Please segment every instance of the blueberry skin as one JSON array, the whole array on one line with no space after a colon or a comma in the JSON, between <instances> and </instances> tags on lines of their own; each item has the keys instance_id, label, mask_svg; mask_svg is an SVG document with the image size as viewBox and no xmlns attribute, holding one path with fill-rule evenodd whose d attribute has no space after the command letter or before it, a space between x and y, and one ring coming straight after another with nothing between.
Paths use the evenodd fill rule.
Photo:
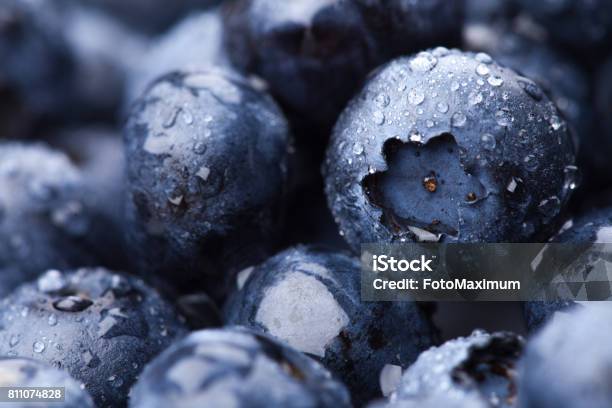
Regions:
<instances>
[{"instance_id":1,"label":"blueberry skin","mask_svg":"<svg viewBox=\"0 0 612 408\"><path fill-rule=\"evenodd\" d=\"M364 402L381 395L378 382L380 372L386 364L407 367L418 354L433 344L432 328L424 314L414 302L361 302L360 269L359 261L340 253L331 252L314 247L299 246L282 252L253 269L247 270L248 279L229 301L225 309L227 323L247 326L269 334L286 342L294 348L318 359L350 388L355 401Z\"/></svg>"},{"instance_id":2,"label":"blueberry skin","mask_svg":"<svg viewBox=\"0 0 612 408\"><path fill-rule=\"evenodd\" d=\"M573 143L567 125L554 105L534 82L498 65L487 54L475 54L439 48L391 62L377 71L344 111L335 126L324 167L328 203L343 235L355 252L361 243L402 241L503 242L540 241L551 235L574 186L575 175Z\"/></svg>"},{"instance_id":3,"label":"blueberry skin","mask_svg":"<svg viewBox=\"0 0 612 408\"><path fill-rule=\"evenodd\" d=\"M324 127L331 126L342 109L371 69L399 54L412 52L441 43L452 44L460 31L463 1L403 1L351 0L347 1L303 0L280 3L274 0L242 0L224 3L225 37L231 61L239 68L259 75L268 82L274 95L286 109L299 117L305 117L307 123L315 123Z\"/></svg>"},{"instance_id":4,"label":"blueberry skin","mask_svg":"<svg viewBox=\"0 0 612 408\"><path fill-rule=\"evenodd\" d=\"M481 51L489 53L498 63L512 69L518 73L531 79L537 83L555 104L575 131L574 136L578 139L576 142L579 149L590 144L593 115L591 104L590 83L585 73L576 62L556 50L548 43L531 33L514 32L507 29L493 29L487 32L487 40L484 45L476 48L469 47L474 51Z\"/></svg>"},{"instance_id":5,"label":"blueberry skin","mask_svg":"<svg viewBox=\"0 0 612 408\"><path fill-rule=\"evenodd\" d=\"M137 99L146 89L149 84L159 77L167 73L182 69L194 69L211 66L221 66L229 68L229 64L223 48L222 37L222 23L219 11L215 9L205 12L193 13L173 26L171 30L154 39L140 60L131 68L126 93L126 99L130 103Z\"/></svg>"},{"instance_id":6,"label":"blueberry skin","mask_svg":"<svg viewBox=\"0 0 612 408\"><path fill-rule=\"evenodd\" d=\"M527 345L519 370L519 406L529 408L544 408L587 407L591 408L608 407L612 405L612 387L607 379L612 360L612 355L609 341L612 330L612 310L607 302L592 302L566 313L558 314Z\"/></svg>"},{"instance_id":7,"label":"blueberry skin","mask_svg":"<svg viewBox=\"0 0 612 408\"><path fill-rule=\"evenodd\" d=\"M280 111L270 97L254 88L243 78L226 71L209 69L195 72L178 72L167 75L155 82L133 107L124 132L127 163L128 193L128 219L132 225L130 237L143 270L149 277L160 276L181 287L191 290L204 289L216 299L223 294L232 269L243 262L248 265L261 259L275 235L285 188L289 141L288 126Z\"/></svg>"},{"instance_id":8,"label":"blueberry skin","mask_svg":"<svg viewBox=\"0 0 612 408\"><path fill-rule=\"evenodd\" d=\"M131 393L130 408L180 407L211 406L262 407L351 407L350 398L344 386L332 378L329 372L316 362L289 347L266 336L238 327L197 331L170 347L147 366Z\"/></svg>"},{"instance_id":9,"label":"blueberry skin","mask_svg":"<svg viewBox=\"0 0 612 408\"><path fill-rule=\"evenodd\" d=\"M98 406L126 406L128 390L145 364L170 344L173 340L186 332L185 327L170 305L141 280L102 269L80 269L74 272L64 273L52 270L45 273L36 281L21 286L3 300L0 306L0 355L25 357L43 361L65 370L84 384Z\"/></svg>"},{"instance_id":10,"label":"blueberry skin","mask_svg":"<svg viewBox=\"0 0 612 408\"><path fill-rule=\"evenodd\" d=\"M447 401L437 406L493 406L510 407L515 406L516 396L516 374L515 367L523 349L523 340L521 336L507 332L488 333L476 330L469 336L451 340L438 347L434 347L422 353L415 362L403 375L396 390L390 397L390 407L408 405L429 400Z\"/></svg>"},{"instance_id":11,"label":"blueberry skin","mask_svg":"<svg viewBox=\"0 0 612 408\"><path fill-rule=\"evenodd\" d=\"M108 231L107 218L97 210L86 186L86 177L65 155L42 144L25 144L14 142L2 142L0 148L0 294L4 296L18 285L39 275L42 271L52 268L68 268L99 264L103 258L104 240L109 237L105 234L99 234L103 224Z\"/></svg>"},{"instance_id":12,"label":"blueberry skin","mask_svg":"<svg viewBox=\"0 0 612 408\"><path fill-rule=\"evenodd\" d=\"M530 16L543 26L551 37L562 46L568 46L581 52L609 47L609 41L612 35L612 4L606 0L596 0L586 1L582 0L540 1L518 0L517 3L523 12Z\"/></svg>"},{"instance_id":13,"label":"blueberry skin","mask_svg":"<svg viewBox=\"0 0 612 408\"><path fill-rule=\"evenodd\" d=\"M85 390L81 389L81 385L72 378L64 371L59 370L39 361L25 358L12 358L0 358L0 386L5 387L62 387L64 388L64 401L55 401L49 405L60 408L94 408L93 400ZM16 408L24 408L36 406L43 406L43 404L36 404L29 402L25 403L11 402L10 406Z\"/></svg>"}]
</instances>

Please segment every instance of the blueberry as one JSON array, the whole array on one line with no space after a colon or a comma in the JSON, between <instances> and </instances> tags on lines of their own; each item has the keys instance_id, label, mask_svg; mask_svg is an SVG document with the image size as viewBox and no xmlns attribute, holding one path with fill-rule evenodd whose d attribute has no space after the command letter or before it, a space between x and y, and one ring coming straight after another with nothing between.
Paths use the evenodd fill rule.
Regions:
<instances>
[{"instance_id":1,"label":"blueberry","mask_svg":"<svg viewBox=\"0 0 612 408\"><path fill-rule=\"evenodd\" d=\"M141 268L150 276L164 276L177 286L189 289L206 289L215 299L222 295L232 268L260 259L275 235L285 187L289 137L287 123L272 99L254 88L243 78L225 71L208 69L200 71L171 73L157 80L132 109L125 131L128 173L128 215L133 228L131 236Z\"/></svg>"},{"instance_id":2,"label":"blueberry","mask_svg":"<svg viewBox=\"0 0 612 408\"><path fill-rule=\"evenodd\" d=\"M126 404L128 391L145 364L185 331L184 326L169 304L162 300L156 292L138 279L100 269L81 269L67 274L52 269L45 273L36 281L21 286L3 300L0 306L0 354L4 355L26 357L47 362L70 373L74 378L84 383L98 406L122 406Z\"/></svg>"},{"instance_id":3,"label":"blueberry","mask_svg":"<svg viewBox=\"0 0 612 408\"><path fill-rule=\"evenodd\" d=\"M221 19L217 10L191 14L181 21L168 32L154 40L140 61L134 64L130 73L127 91L127 98L130 103L144 92L149 83L166 73L182 69L195 69L212 65L223 66L229 66L222 45L222 34Z\"/></svg>"},{"instance_id":4,"label":"blueberry","mask_svg":"<svg viewBox=\"0 0 612 408\"><path fill-rule=\"evenodd\" d=\"M68 157L41 144L24 144L13 142L0 143L0 241L0 294L4 295L24 281L35 278L40 272L50 268L66 268L98 264L102 257L103 242L95 232L101 229L100 225L106 225L106 218L97 211L85 186L84 174L71 163Z\"/></svg>"},{"instance_id":5,"label":"blueberry","mask_svg":"<svg viewBox=\"0 0 612 408\"><path fill-rule=\"evenodd\" d=\"M516 242L546 239L554 230L575 183L574 149L568 126L557 109L537 84L495 63L490 56L437 48L393 61L379 70L347 107L336 124L328 151L324 170L328 203L345 238L355 252L363 242L421 241L472 242Z\"/></svg>"},{"instance_id":6,"label":"blueberry","mask_svg":"<svg viewBox=\"0 0 612 408\"><path fill-rule=\"evenodd\" d=\"M423 313L414 302L361 302L360 261L339 253L335 253L312 247L299 246L282 252L257 267L249 269L239 275L240 290L233 296L226 307L226 321L230 324L244 325L267 333L286 342L296 349L317 358L349 387L355 400L363 402L380 395L379 374L386 366L405 367L413 361L418 354L433 344L431 328Z\"/></svg>"},{"instance_id":7,"label":"blueberry","mask_svg":"<svg viewBox=\"0 0 612 408\"><path fill-rule=\"evenodd\" d=\"M174 0L170 2L162 0L133 0L127 3L122 0L79 0L84 4L89 5L104 11L117 18L125 24L136 28L145 33L152 34L161 32L167 29L176 21L190 11L209 7L219 2L219 0Z\"/></svg>"},{"instance_id":8,"label":"blueberry","mask_svg":"<svg viewBox=\"0 0 612 408\"><path fill-rule=\"evenodd\" d=\"M402 376L396 389L390 398L391 406L411 406L421 401L438 401L440 406L454 406L477 407L484 406L507 407L515 406L517 377L515 367L523 348L523 338L508 332L498 332L490 334L477 330L470 336L451 340L438 347L434 347L422 353L415 362Z\"/></svg>"},{"instance_id":9,"label":"blueberry","mask_svg":"<svg viewBox=\"0 0 612 408\"><path fill-rule=\"evenodd\" d=\"M0 79L0 92L3 102L0 106L0 118L8 122L0 125L9 129L7 130L0 128L0 132L15 130L25 131L29 126L11 123L19 117L27 123L33 120L60 114L69 101L66 90L69 86L71 76L74 70L73 61L63 35L61 23L61 8L54 2L35 3L18 0L4 0L0 5Z\"/></svg>"},{"instance_id":10,"label":"blueberry","mask_svg":"<svg viewBox=\"0 0 612 408\"><path fill-rule=\"evenodd\" d=\"M341 384L334 380L326 370L316 362L288 347L264 335L254 333L243 328L227 328L216 330L206 330L195 332L172 346L151 362L145 369L139 381L133 389L130 406L134 408L177 407L207 406L278 407L350 407L349 395Z\"/></svg>"},{"instance_id":11,"label":"blueberry","mask_svg":"<svg viewBox=\"0 0 612 408\"><path fill-rule=\"evenodd\" d=\"M591 303L568 313L557 314L528 344L520 366L519 377L519 406L544 408L587 407L592 408L612 406L612 386L607 379L612 360L612 350L609 346L609 341L612 330L612 310L607 303Z\"/></svg>"},{"instance_id":12,"label":"blueberry","mask_svg":"<svg viewBox=\"0 0 612 408\"><path fill-rule=\"evenodd\" d=\"M300 0L280 3L274 0L242 0L225 4L225 37L232 62L239 68L256 73L268 81L273 93L290 112L323 126L331 125L341 110L370 70L386 60L403 53L411 52L440 43L452 43L459 34L463 1L387 1L353 0L340 2L323 0Z\"/></svg>"},{"instance_id":13,"label":"blueberry","mask_svg":"<svg viewBox=\"0 0 612 408\"><path fill-rule=\"evenodd\" d=\"M569 47L580 51L601 49L609 46L609 42L612 37L612 4L607 0L566 0L556 1L552 0L540 1L518 0L517 2L522 11L543 26L550 37L564 47Z\"/></svg>"},{"instance_id":14,"label":"blueberry","mask_svg":"<svg viewBox=\"0 0 612 408\"><path fill-rule=\"evenodd\" d=\"M22 387L26 388L39 387L51 387L56 388L61 386L64 390L64 398L62 402L58 400L51 403L52 407L63 408L93 408L94 406L90 396L82 389L80 384L70 377L66 372L59 370L39 361L23 358L5 358L0 358L0 387ZM11 401L10 406L16 408L25 408L39 405L28 402L20 403Z\"/></svg>"}]
</instances>

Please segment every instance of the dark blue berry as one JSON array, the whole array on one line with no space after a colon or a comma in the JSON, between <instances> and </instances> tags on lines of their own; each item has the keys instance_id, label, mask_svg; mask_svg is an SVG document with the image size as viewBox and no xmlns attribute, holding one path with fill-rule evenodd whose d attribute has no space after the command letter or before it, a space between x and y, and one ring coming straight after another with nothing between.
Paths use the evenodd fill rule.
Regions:
<instances>
[{"instance_id":1,"label":"dark blue berry","mask_svg":"<svg viewBox=\"0 0 612 408\"><path fill-rule=\"evenodd\" d=\"M473 54L439 48L393 61L376 72L345 110L335 126L324 169L328 202L344 236L355 251L361 243L402 241L515 242L544 239L555 230L561 213L570 195L575 177L574 148L567 125L555 106L533 81L497 64L486 53Z\"/></svg>"},{"instance_id":2,"label":"dark blue berry","mask_svg":"<svg viewBox=\"0 0 612 408\"><path fill-rule=\"evenodd\" d=\"M424 314L414 302L361 302L360 267L359 261L343 254L330 252L315 248L300 246L280 253L259 266L246 270L239 281L240 287L226 307L226 319L229 324L244 325L267 333L286 342L296 349L318 358L322 363L347 384L356 401L366 401L380 395L379 374L386 366L405 367L412 363L418 354L433 343L432 330Z\"/></svg>"},{"instance_id":3,"label":"dark blue berry","mask_svg":"<svg viewBox=\"0 0 612 408\"><path fill-rule=\"evenodd\" d=\"M22 282L33 279L43 271L52 268L71 268L88 265L96 265L105 257L110 258L112 254L105 253L105 240L111 239L106 233L109 229L107 219L94 204L95 200L90 194L84 174L63 154L40 144L29 145L13 142L5 142L0 145L0 294L4 295ZM106 229L103 234L99 233L103 224Z\"/></svg>"},{"instance_id":4,"label":"dark blue berry","mask_svg":"<svg viewBox=\"0 0 612 408\"><path fill-rule=\"evenodd\" d=\"M439 406L490 407L516 407L517 383L516 365L523 348L523 338L508 332L499 332L491 334L476 330L471 336L451 340L438 347L434 347L422 353L413 365L408 368L399 381L397 388L390 398L390 407L417 406L428 406L436 400Z\"/></svg>"},{"instance_id":5,"label":"dark blue berry","mask_svg":"<svg viewBox=\"0 0 612 408\"><path fill-rule=\"evenodd\" d=\"M272 92L290 112L307 118L306 122L314 122L326 126L331 125L369 71L392 57L442 43L452 44L459 35L463 5L463 1L402 1L354 0L337 2L301 0L288 2L278 2L274 0L243 0L227 3L225 10L225 36L231 60L241 69L258 74L270 84Z\"/></svg>"},{"instance_id":6,"label":"dark blue berry","mask_svg":"<svg viewBox=\"0 0 612 408\"><path fill-rule=\"evenodd\" d=\"M216 298L223 293L233 268L259 260L275 236L285 189L289 139L287 123L273 100L241 77L225 71L211 70L171 73L155 82L133 107L125 129L125 139L128 173L128 215L132 226L131 239L141 270L149 276L164 277L174 285L191 290L204 289Z\"/></svg>"},{"instance_id":7,"label":"dark blue berry","mask_svg":"<svg viewBox=\"0 0 612 408\"><path fill-rule=\"evenodd\" d=\"M0 309L0 355L25 357L40 360L67 371L76 379L83 382L98 406L126 406L128 391L146 363L186 331L183 324L170 305L163 300L155 291L138 279L100 269L80 269L69 274L51 270L42 275L38 280L21 286L3 300Z\"/></svg>"},{"instance_id":8,"label":"dark blue berry","mask_svg":"<svg viewBox=\"0 0 612 408\"><path fill-rule=\"evenodd\" d=\"M93 408L94 404L87 392L83 390L80 384L68 375L65 371L59 370L39 361L25 358L5 357L0 358L0 387L20 388L31 389L35 387L49 387L54 389L63 388L63 401L56 397L54 392L49 400L51 406L59 408ZM15 408L25 408L38 405L31 402L21 402L11 401L6 403Z\"/></svg>"},{"instance_id":9,"label":"dark blue berry","mask_svg":"<svg viewBox=\"0 0 612 408\"><path fill-rule=\"evenodd\" d=\"M165 351L147 366L132 392L130 407L137 408L176 407L211 406L271 407L330 408L351 406L349 396L344 387L316 362L286 346L264 335L254 333L243 328L228 328L216 330L206 330L194 332Z\"/></svg>"}]
</instances>

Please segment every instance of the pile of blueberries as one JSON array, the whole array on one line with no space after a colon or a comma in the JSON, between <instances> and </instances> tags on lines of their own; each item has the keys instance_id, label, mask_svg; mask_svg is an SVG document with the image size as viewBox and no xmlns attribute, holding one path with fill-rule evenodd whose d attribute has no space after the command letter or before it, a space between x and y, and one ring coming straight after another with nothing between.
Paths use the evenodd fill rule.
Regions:
<instances>
[{"instance_id":1,"label":"pile of blueberries","mask_svg":"<svg viewBox=\"0 0 612 408\"><path fill-rule=\"evenodd\" d=\"M362 302L360 298L360 244L404 242L612 242L612 1L596 0L0 0L0 385L65 387L65 399L55 407L420 407L483 407L612 407L612 307L604 303L545 302L475 303Z\"/></svg>"}]
</instances>

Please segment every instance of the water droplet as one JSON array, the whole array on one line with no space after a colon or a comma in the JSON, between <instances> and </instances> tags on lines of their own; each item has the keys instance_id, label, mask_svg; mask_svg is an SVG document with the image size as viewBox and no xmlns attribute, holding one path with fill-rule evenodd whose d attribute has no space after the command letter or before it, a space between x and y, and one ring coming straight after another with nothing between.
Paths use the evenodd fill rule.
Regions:
<instances>
[{"instance_id":1,"label":"water droplet","mask_svg":"<svg viewBox=\"0 0 612 408\"><path fill-rule=\"evenodd\" d=\"M427 52L420 52L417 56L412 59L409 64L412 71L419 72L426 72L432 69L436 66L437 62L437 58L432 55L431 53Z\"/></svg>"},{"instance_id":2,"label":"water droplet","mask_svg":"<svg viewBox=\"0 0 612 408\"><path fill-rule=\"evenodd\" d=\"M476 73L481 76L485 76L489 74L490 71L488 66L482 63L476 66Z\"/></svg>"},{"instance_id":3,"label":"water droplet","mask_svg":"<svg viewBox=\"0 0 612 408\"><path fill-rule=\"evenodd\" d=\"M479 62L486 64L488 64L492 63L492 59L489 54L481 52L480 52L475 55L475 59Z\"/></svg>"},{"instance_id":4,"label":"water droplet","mask_svg":"<svg viewBox=\"0 0 612 408\"><path fill-rule=\"evenodd\" d=\"M482 102L483 100L483 94L477 91L474 91L470 93L468 97L468 103L473 106L478 104Z\"/></svg>"},{"instance_id":5,"label":"water droplet","mask_svg":"<svg viewBox=\"0 0 612 408\"><path fill-rule=\"evenodd\" d=\"M170 111L170 113L165 120L162 125L165 128L170 128L174 126L176 122L176 120L181 110L181 108L175 108Z\"/></svg>"},{"instance_id":6,"label":"water droplet","mask_svg":"<svg viewBox=\"0 0 612 408\"><path fill-rule=\"evenodd\" d=\"M361 155L364 151L364 147L360 142L359 144L358 142L353 145L352 151L354 155Z\"/></svg>"},{"instance_id":7,"label":"water droplet","mask_svg":"<svg viewBox=\"0 0 612 408\"><path fill-rule=\"evenodd\" d=\"M437 110L441 113L445 113L448 112L449 108L449 105L444 102L438 102L436 106Z\"/></svg>"},{"instance_id":8,"label":"water droplet","mask_svg":"<svg viewBox=\"0 0 612 408\"><path fill-rule=\"evenodd\" d=\"M421 134L417 131L413 131L410 135L409 140L414 143L422 143L422 141L423 139Z\"/></svg>"},{"instance_id":9,"label":"water droplet","mask_svg":"<svg viewBox=\"0 0 612 408\"><path fill-rule=\"evenodd\" d=\"M537 84L530 80L526 78L519 78L517 81L523 90L532 98L538 101L542 100L543 94L541 88Z\"/></svg>"},{"instance_id":10,"label":"water droplet","mask_svg":"<svg viewBox=\"0 0 612 408\"><path fill-rule=\"evenodd\" d=\"M43 342L39 341L35 341L33 344L33 351L36 353L42 353L45 349L45 345Z\"/></svg>"},{"instance_id":11,"label":"water droplet","mask_svg":"<svg viewBox=\"0 0 612 408\"><path fill-rule=\"evenodd\" d=\"M9 340L9 346L12 347L16 346L19 342L20 340L20 336L18 335L12 335Z\"/></svg>"},{"instance_id":12,"label":"water droplet","mask_svg":"<svg viewBox=\"0 0 612 408\"><path fill-rule=\"evenodd\" d=\"M50 314L48 318L48 324L51 326L55 326L57 324L58 320L56 315L54 314Z\"/></svg>"},{"instance_id":13,"label":"water droplet","mask_svg":"<svg viewBox=\"0 0 612 408\"><path fill-rule=\"evenodd\" d=\"M465 124L467 120L466 115L461 112L456 112L452 115L451 120L451 126L456 127L463 127Z\"/></svg>"},{"instance_id":14,"label":"water droplet","mask_svg":"<svg viewBox=\"0 0 612 408\"><path fill-rule=\"evenodd\" d=\"M527 170L532 171L536 170L538 168L538 164L536 156L532 154L528 154L523 160L524 165Z\"/></svg>"},{"instance_id":15,"label":"water droplet","mask_svg":"<svg viewBox=\"0 0 612 408\"><path fill-rule=\"evenodd\" d=\"M458 82L455 81L451 83L450 88L452 92L453 90L453 92L458 90L460 86Z\"/></svg>"},{"instance_id":16,"label":"water droplet","mask_svg":"<svg viewBox=\"0 0 612 408\"><path fill-rule=\"evenodd\" d=\"M409 92L408 97L408 102L414 105L419 105L424 102L425 96L425 95L420 89L414 88Z\"/></svg>"},{"instance_id":17,"label":"water droplet","mask_svg":"<svg viewBox=\"0 0 612 408\"><path fill-rule=\"evenodd\" d=\"M432 120L427 120L426 123L426 127L428 128L432 128L435 124Z\"/></svg>"},{"instance_id":18,"label":"water droplet","mask_svg":"<svg viewBox=\"0 0 612 408\"><path fill-rule=\"evenodd\" d=\"M389 105L390 101L390 96L385 93L380 92L382 93L377 94L375 98L375 103L381 108L383 108Z\"/></svg>"},{"instance_id":19,"label":"water droplet","mask_svg":"<svg viewBox=\"0 0 612 408\"><path fill-rule=\"evenodd\" d=\"M581 180L581 176L580 171L577 166L573 165L569 165L564 168L565 181L564 185L570 190L574 190L580 186Z\"/></svg>"},{"instance_id":20,"label":"water droplet","mask_svg":"<svg viewBox=\"0 0 612 408\"><path fill-rule=\"evenodd\" d=\"M194 118L191 112L185 108L183 108L182 111L182 117L184 121L187 125L189 125L193 124Z\"/></svg>"},{"instance_id":21,"label":"water droplet","mask_svg":"<svg viewBox=\"0 0 612 408\"><path fill-rule=\"evenodd\" d=\"M495 137L491 134L490 133L486 133L481 136L481 141L483 148L487 150L492 151L495 149L496 145L496 141Z\"/></svg>"},{"instance_id":22,"label":"water droplet","mask_svg":"<svg viewBox=\"0 0 612 408\"><path fill-rule=\"evenodd\" d=\"M376 125L382 125L385 121L385 116L383 112L379 111L375 111L372 115L372 119Z\"/></svg>"},{"instance_id":23,"label":"water droplet","mask_svg":"<svg viewBox=\"0 0 612 408\"><path fill-rule=\"evenodd\" d=\"M55 301L52 305L58 310L68 312L78 312L82 311L86 309L94 303L90 300L79 296L72 295L74 296L68 296Z\"/></svg>"},{"instance_id":24,"label":"water droplet","mask_svg":"<svg viewBox=\"0 0 612 408\"><path fill-rule=\"evenodd\" d=\"M550 120L550 124L552 129L556 131L557 130L558 130L562 127L563 123L561 119L556 115L553 115Z\"/></svg>"},{"instance_id":25,"label":"water droplet","mask_svg":"<svg viewBox=\"0 0 612 408\"><path fill-rule=\"evenodd\" d=\"M514 119L510 113L507 109L501 109L503 110L498 110L495 114L496 121L498 125L504 127L508 127Z\"/></svg>"},{"instance_id":26,"label":"water droplet","mask_svg":"<svg viewBox=\"0 0 612 408\"><path fill-rule=\"evenodd\" d=\"M503 83L504 82L502 78L497 76L492 75L487 78L487 82L492 86L497 87L501 86Z\"/></svg>"},{"instance_id":27,"label":"water droplet","mask_svg":"<svg viewBox=\"0 0 612 408\"><path fill-rule=\"evenodd\" d=\"M60 271L56 270L47 270L37 281L37 286L39 291L46 293L50 293L60 291L66 287L67 283L63 275Z\"/></svg>"}]
</instances>

